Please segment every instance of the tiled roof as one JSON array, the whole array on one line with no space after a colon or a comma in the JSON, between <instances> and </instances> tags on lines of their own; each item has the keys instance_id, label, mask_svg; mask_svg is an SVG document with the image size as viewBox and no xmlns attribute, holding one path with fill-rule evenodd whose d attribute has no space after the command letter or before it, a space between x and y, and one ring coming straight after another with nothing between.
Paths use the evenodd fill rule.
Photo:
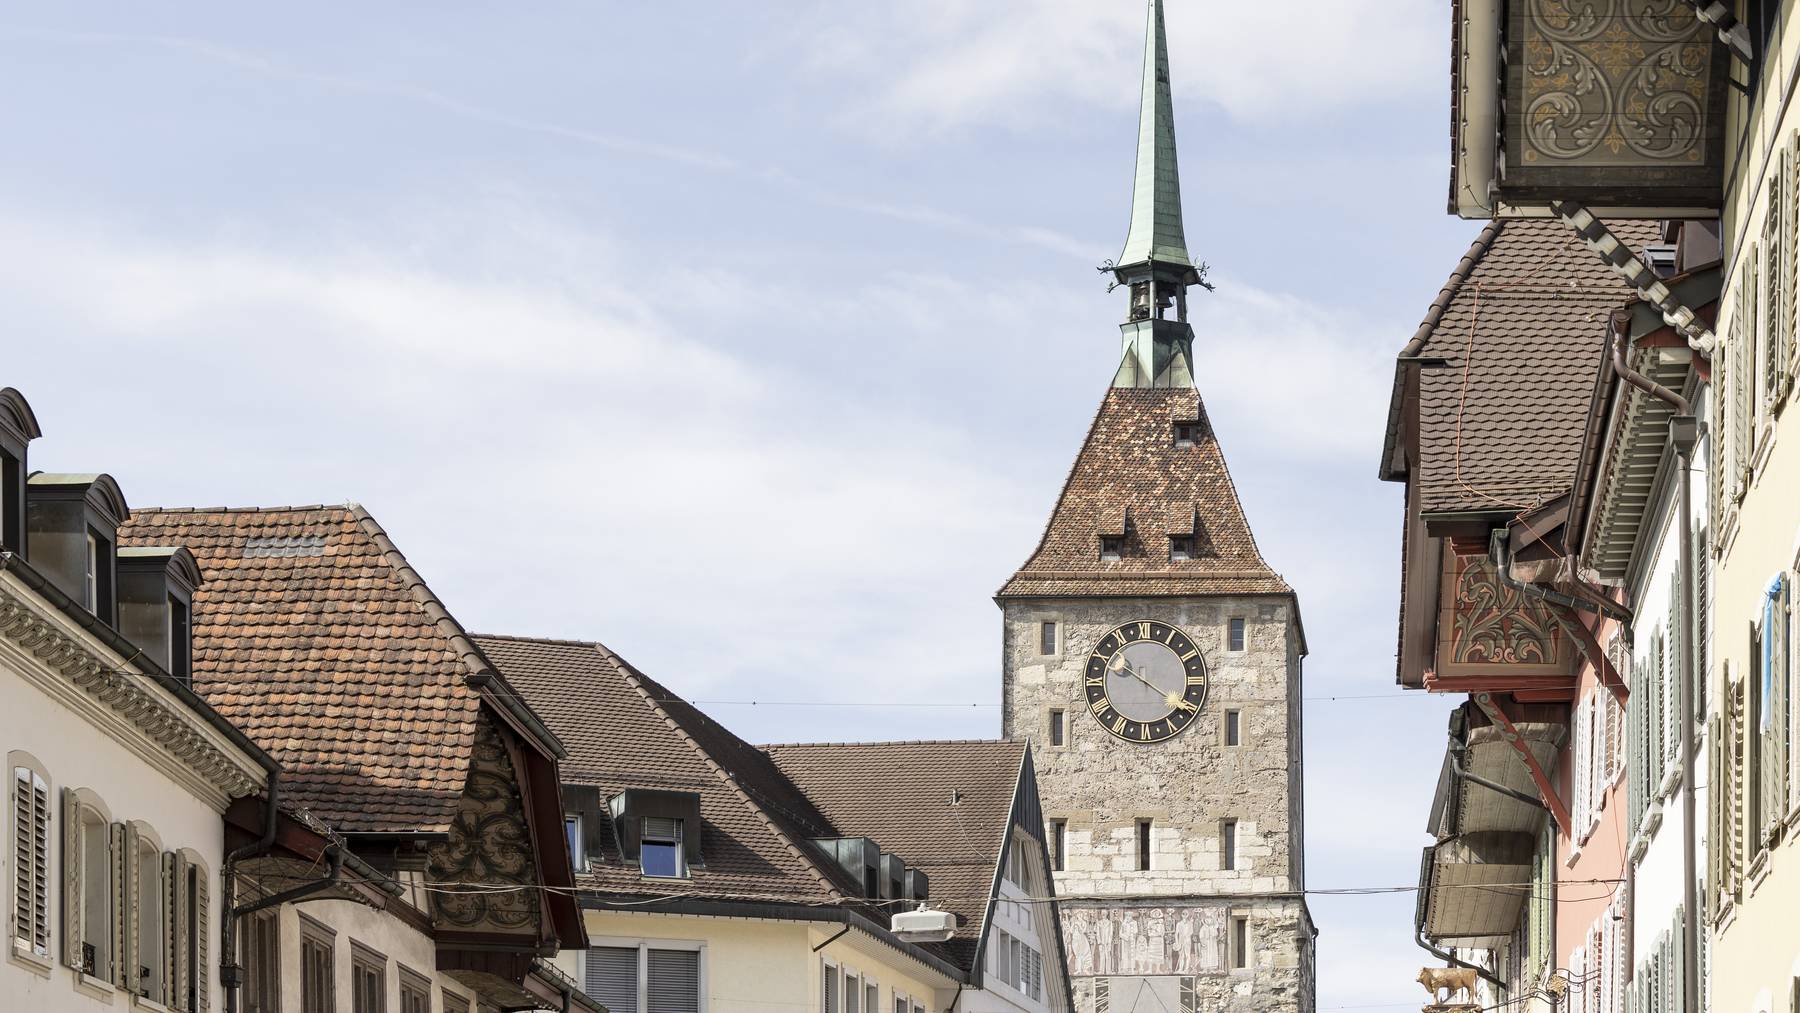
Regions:
<instances>
[{"instance_id":1,"label":"tiled roof","mask_svg":"<svg viewBox=\"0 0 1800 1013\"><path fill-rule=\"evenodd\" d=\"M1566 491L1573 480L1595 373L1603 351L1608 313L1630 300L1634 292L1559 220L1521 220L1493 224L1460 265L1406 351L1413 355L1445 360L1445 365L1421 368L1418 389L1418 445L1408 478L1416 484L1421 512L1527 509ZM1636 251L1657 241L1658 224L1650 220L1609 223L1619 239Z\"/></svg>"},{"instance_id":2,"label":"tiled roof","mask_svg":"<svg viewBox=\"0 0 1800 1013\"><path fill-rule=\"evenodd\" d=\"M1075 596L1134 596L1291 593L1291 589L1261 558L1198 392L1190 388L1113 388L1104 397L1036 551L998 593L1000 597ZM1194 534L1196 558L1171 562L1169 534ZM1125 534L1120 560L1099 560L1100 536ZM1180 421L1198 423L1198 437L1191 446L1176 446L1173 426Z\"/></svg>"},{"instance_id":3,"label":"tiled roof","mask_svg":"<svg viewBox=\"0 0 1800 1013\"><path fill-rule=\"evenodd\" d=\"M791 903L833 903L844 895L809 853L808 837L838 836L831 824L764 755L598 643L478 635L475 642L565 743L570 752L561 769L564 782L597 787L607 797L633 787L697 792L701 799L703 867L694 868L679 892L695 897L722 900L766 900ZM608 834L604 855L577 878L582 887L611 893L653 895L670 892L665 887L646 884L637 868L621 862Z\"/></svg>"},{"instance_id":4,"label":"tiled roof","mask_svg":"<svg viewBox=\"0 0 1800 1013\"><path fill-rule=\"evenodd\" d=\"M283 797L342 832L448 831L462 792L478 719L480 696L465 680L487 666L366 511L350 505L255 509L139 509L120 533L120 545L182 545L195 555L204 579L194 597L193 687L217 710L277 758L284 770Z\"/></svg>"},{"instance_id":5,"label":"tiled roof","mask_svg":"<svg viewBox=\"0 0 1800 1013\"><path fill-rule=\"evenodd\" d=\"M1024 742L999 740L788 744L763 747L785 774L848 836L867 837L929 876L931 905L959 915L959 929L944 947L951 959L964 968L971 967L999 865L1025 748Z\"/></svg>"}]
</instances>

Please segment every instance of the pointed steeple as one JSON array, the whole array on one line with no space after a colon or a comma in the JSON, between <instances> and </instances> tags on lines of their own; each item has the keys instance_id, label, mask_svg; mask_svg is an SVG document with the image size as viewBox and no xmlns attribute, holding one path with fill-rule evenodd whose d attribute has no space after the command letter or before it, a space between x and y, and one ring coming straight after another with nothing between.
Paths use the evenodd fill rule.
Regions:
<instances>
[{"instance_id":1,"label":"pointed steeple","mask_svg":"<svg viewBox=\"0 0 1800 1013\"><path fill-rule=\"evenodd\" d=\"M1117 263L1121 267L1158 261L1185 268L1191 265L1184 238L1167 48L1161 0L1150 0L1143 62L1140 117L1134 189L1129 233Z\"/></svg>"},{"instance_id":2,"label":"pointed steeple","mask_svg":"<svg viewBox=\"0 0 1800 1013\"><path fill-rule=\"evenodd\" d=\"M1161 0L1149 0L1143 72L1138 146L1130 227L1124 249L1112 269L1117 285L1127 286L1130 296L1127 320L1121 326L1123 343L1122 358L1113 382L1114 387L1192 387L1192 331L1187 322L1187 288L1202 281L1187 252L1181 212L1168 59Z\"/></svg>"}]
</instances>

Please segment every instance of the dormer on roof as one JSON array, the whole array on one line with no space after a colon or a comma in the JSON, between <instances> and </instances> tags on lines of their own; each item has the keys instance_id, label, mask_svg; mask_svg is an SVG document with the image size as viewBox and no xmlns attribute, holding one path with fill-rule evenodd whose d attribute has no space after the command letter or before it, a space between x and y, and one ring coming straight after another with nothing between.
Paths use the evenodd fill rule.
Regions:
<instances>
[{"instance_id":1,"label":"dormer on roof","mask_svg":"<svg viewBox=\"0 0 1800 1013\"><path fill-rule=\"evenodd\" d=\"M22 395L14 387L0 388L0 551L8 551L24 556L26 548L25 498L28 443L41 435L34 413Z\"/></svg>"},{"instance_id":2,"label":"dormer on roof","mask_svg":"<svg viewBox=\"0 0 1800 1013\"><path fill-rule=\"evenodd\" d=\"M117 483L106 474L37 474L30 475L27 484L26 532L29 560L65 593L106 624L116 626L116 549L118 528L131 514Z\"/></svg>"},{"instance_id":3,"label":"dormer on roof","mask_svg":"<svg viewBox=\"0 0 1800 1013\"><path fill-rule=\"evenodd\" d=\"M141 648L143 652L173 676L188 684L192 681L192 600L202 578L195 558L186 548L165 546L143 547L119 548L117 556L117 599L119 632Z\"/></svg>"}]
</instances>

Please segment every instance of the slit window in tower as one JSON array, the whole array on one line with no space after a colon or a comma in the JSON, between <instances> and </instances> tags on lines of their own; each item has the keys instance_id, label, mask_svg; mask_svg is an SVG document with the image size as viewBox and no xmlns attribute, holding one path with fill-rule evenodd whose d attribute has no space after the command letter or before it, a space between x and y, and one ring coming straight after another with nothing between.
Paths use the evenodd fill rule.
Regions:
<instances>
[{"instance_id":1,"label":"slit window in tower","mask_svg":"<svg viewBox=\"0 0 1800 1013\"><path fill-rule=\"evenodd\" d=\"M1193 535L1170 535L1170 561L1182 561L1194 558L1195 546L1195 539Z\"/></svg>"},{"instance_id":2,"label":"slit window in tower","mask_svg":"<svg viewBox=\"0 0 1800 1013\"><path fill-rule=\"evenodd\" d=\"M1066 741L1066 711L1060 708L1049 711L1049 737L1051 746L1064 746Z\"/></svg>"},{"instance_id":3,"label":"slit window in tower","mask_svg":"<svg viewBox=\"0 0 1800 1013\"><path fill-rule=\"evenodd\" d=\"M1051 855L1053 871L1064 871L1066 858L1067 820L1051 820Z\"/></svg>"},{"instance_id":4,"label":"slit window in tower","mask_svg":"<svg viewBox=\"0 0 1800 1013\"><path fill-rule=\"evenodd\" d=\"M1229 620L1228 627L1228 652L1241 652L1245 650L1246 630L1246 620L1242 617L1234 617Z\"/></svg>"},{"instance_id":5,"label":"slit window in tower","mask_svg":"<svg viewBox=\"0 0 1800 1013\"><path fill-rule=\"evenodd\" d=\"M1228 819L1221 822L1220 848L1221 854L1221 869L1225 871L1234 871L1237 867L1237 850L1238 846L1237 835L1238 825L1237 821Z\"/></svg>"},{"instance_id":6,"label":"slit window in tower","mask_svg":"<svg viewBox=\"0 0 1800 1013\"><path fill-rule=\"evenodd\" d=\"M1231 918L1230 952L1231 968L1236 969L1248 968L1248 916L1236 915Z\"/></svg>"},{"instance_id":7,"label":"slit window in tower","mask_svg":"<svg viewBox=\"0 0 1800 1013\"><path fill-rule=\"evenodd\" d=\"M1223 717L1224 725L1224 746L1236 746L1241 745L1241 712L1235 709L1225 710Z\"/></svg>"},{"instance_id":8,"label":"slit window in tower","mask_svg":"<svg viewBox=\"0 0 1800 1013\"><path fill-rule=\"evenodd\" d=\"M1137 823L1137 871L1149 871L1151 867L1151 846L1153 821L1149 819L1139 819Z\"/></svg>"},{"instance_id":9,"label":"slit window in tower","mask_svg":"<svg viewBox=\"0 0 1800 1013\"><path fill-rule=\"evenodd\" d=\"M1040 628L1040 655L1053 655L1057 653L1057 623L1053 621L1043 621Z\"/></svg>"}]
</instances>

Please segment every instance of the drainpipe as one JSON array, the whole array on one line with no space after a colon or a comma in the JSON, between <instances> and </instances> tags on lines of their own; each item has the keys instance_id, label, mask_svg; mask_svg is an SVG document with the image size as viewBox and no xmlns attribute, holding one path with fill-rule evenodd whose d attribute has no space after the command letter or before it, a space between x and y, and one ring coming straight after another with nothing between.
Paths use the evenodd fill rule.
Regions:
<instances>
[{"instance_id":1,"label":"drainpipe","mask_svg":"<svg viewBox=\"0 0 1800 1013\"><path fill-rule=\"evenodd\" d=\"M267 853L273 846L278 826L280 789L280 770L271 759L266 766L267 771L264 830L258 840L235 850L225 857L221 871L221 904L220 927L221 934L219 976L225 995L225 1013L238 1013L242 971L236 961L236 866L239 861Z\"/></svg>"},{"instance_id":2,"label":"drainpipe","mask_svg":"<svg viewBox=\"0 0 1800 1013\"><path fill-rule=\"evenodd\" d=\"M1464 780L1542 810L1549 808L1542 798L1520 791L1468 771L1460 761L1467 747L1452 736L1450 743L1449 758L1452 770L1460 780Z\"/></svg>"},{"instance_id":3,"label":"drainpipe","mask_svg":"<svg viewBox=\"0 0 1800 1013\"><path fill-rule=\"evenodd\" d=\"M1522 581L1512 576L1507 534L1505 528L1494 528L1490 535L1489 554L1501 583L1522 595L1549 602L1570 609L1575 609L1608 617L1628 626L1633 622L1633 614L1630 609L1604 598L1586 599L1566 594L1533 582Z\"/></svg>"},{"instance_id":4,"label":"drainpipe","mask_svg":"<svg viewBox=\"0 0 1800 1013\"><path fill-rule=\"evenodd\" d=\"M1630 311L1618 310L1611 315L1613 368L1624 381L1671 406L1674 412L1669 424L1669 436L1679 477L1679 604L1676 619L1684 630L1692 631L1694 572L1691 517L1691 463L1698 436L1698 425L1689 400L1632 370L1624 358L1629 339ZM1694 638L1690 635L1681 637L1683 648L1678 659L1679 713L1679 747L1682 776L1683 850L1683 893L1685 937L1681 957L1684 986L1683 1009L1699 1010L1698 978L1699 914L1697 909L1696 804L1694 721Z\"/></svg>"},{"instance_id":5,"label":"drainpipe","mask_svg":"<svg viewBox=\"0 0 1800 1013\"><path fill-rule=\"evenodd\" d=\"M1478 976L1488 981L1503 992L1507 990L1506 983L1485 967L1464 961L1449 952L1438 948L1425 939L1422 933L1422 928L1415 925L1415 942L1419 947L1435 957L1446 962L1450 966L1474 970Z\"/></svg>"}]
</instances>

